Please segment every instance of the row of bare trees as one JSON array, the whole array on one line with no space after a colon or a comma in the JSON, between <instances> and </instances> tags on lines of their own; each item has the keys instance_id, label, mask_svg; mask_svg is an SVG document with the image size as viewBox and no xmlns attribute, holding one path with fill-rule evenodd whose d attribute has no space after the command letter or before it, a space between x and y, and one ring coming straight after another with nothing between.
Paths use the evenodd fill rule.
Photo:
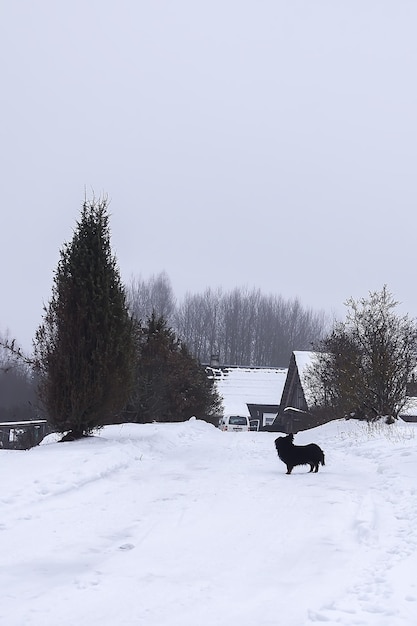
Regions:
<instances>
[{"instance_id":1,"label":"row of bare trees","mask_svg":"<svg viewBox=\"0 0 417 626\"><path fill-rule=\"evenodd\" d=\"M0 335L0 421L19 421L37 418L36 397L36 383L32 373L28 367L20 361L9 351L4 348L3 344L10 342L8 334Z\"/></svg>"},{"instance_id":2,"label":"row of bare trees","mask_svg":"<svg viewBox=\"0 0 417 626\"><path fill-rule=\"evenodd\" d=\"M217 354L222 364L287 367L293 350L307 350L322 337L328 326L328 320L324 312L304 307L298 298L286 300L281 295L265 295L259 289L237 288L230 291L207 288L204 292L197 294L188 293L180 303L176 302L169 278L166 273L151 277L148 281L138 278L132 279L127 293L131 310L137 319L147 319L154 309L156 314L164 317L185 343L193 356L203 363L208 363L212 355Z\"/></svg>"}]
</instances>

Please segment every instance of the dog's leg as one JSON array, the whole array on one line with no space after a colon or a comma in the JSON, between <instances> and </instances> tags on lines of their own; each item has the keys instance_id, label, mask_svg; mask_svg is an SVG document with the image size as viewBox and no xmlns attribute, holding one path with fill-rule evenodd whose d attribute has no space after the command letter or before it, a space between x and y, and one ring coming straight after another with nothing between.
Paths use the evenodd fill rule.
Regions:
<instances>
[{"instance_id":1,"label":"dog's leg","mask_svg":"<svg viewBox=\"0 0 417 626\"><path fill-rule=\"evenodd\" d=\"M286 474L289 474L287 475L291 474L293 467L293 466L287 464L287 470Z\"/></svg>"},{"instance_id":2,"label":"dog's leg","mask_svg":"<svg viewBox=\"0 0 417 626\"><path fill-rule=\"evenodd\" d=\"M311 462L310 464L310 468L309 472L313 472L314 466Z\"/></svg>"}]
</instances>

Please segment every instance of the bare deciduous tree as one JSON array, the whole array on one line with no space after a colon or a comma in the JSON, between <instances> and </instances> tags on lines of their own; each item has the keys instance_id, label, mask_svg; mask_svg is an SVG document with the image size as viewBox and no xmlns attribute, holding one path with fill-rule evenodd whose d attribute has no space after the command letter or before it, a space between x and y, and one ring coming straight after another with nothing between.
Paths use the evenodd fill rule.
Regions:
<instances>
[{"instance_id":1,"label":"bare deciduous tree","mask_svg":"<svg viewBox=\"0 0 417 626\"><path fill-rule=\"evenodd\" d=\"M195 295L187 294L182 302L177 309L174 318L174 324L177 334L187 346L193 356L201 362L208 362L210 355L217 353L219 349L218 340L218 327L221 316L220 310L222 297L221 290L214 290L207 288L204 293Z\"/></svg>"},{"instance_id":2,"label":"bare deciduous tree","mask_svg":"<svg viewBox=\"0 0 417 626\"><path fill-rule=\"evenodd\" d=\"M6 336L0 337L0 421L25 421L37 417L36 388L36 381L32 370L28 364L29 359L24 357L20 348L15 341L10 339L7 332Z\"/></svg>"},{"instance_id":3,"label":"bare deciduous tree","mask_svg":"<svg viewBox=\"0 0 417 626\"><path fill-rule=\"evenodd\" d=\"M143 321L149 318L154 311L157 316L161 316L168 320L170 320L174 314L176 303L169 277L164 271L159 274L151 276L150 280L145 280L140 277L133 277L127 289L127 298L129 309L136 319Z\"/></svg>"},{"instance_id":4,"label":"bare deciduous tree","mask_svg":"<svg viewBox=\"0 0 417 626\"><path fill-rule=\"evenodd\" d=\"M309 386L318 404L326 406L338 417L348 416L368 419L376 419L383 417L389 422L396 418L399 412L406 402L407 385L416 364L417 348L417 329L416 322L407 316L398 315L395 310L398 305L385 285L380 292L371 292L368 299L363 298L358 301L351 299L347 301L348 313L345 321L337 323L330 334L320 343L316 363L309 371Z\"/></svg>"}]
</instances>

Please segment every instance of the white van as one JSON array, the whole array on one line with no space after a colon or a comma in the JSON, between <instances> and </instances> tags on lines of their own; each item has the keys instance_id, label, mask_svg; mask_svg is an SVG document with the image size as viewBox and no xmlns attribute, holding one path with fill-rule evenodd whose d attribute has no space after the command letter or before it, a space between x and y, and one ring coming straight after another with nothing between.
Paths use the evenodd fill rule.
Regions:
<instances>
[{"instance_id":1,"label":"white van","mask_svg":"<svg viewBox=\"0 0 417 626\"><path fill-rule=\"evenodd\" d=\"M225 431L235 431L233 432L242 431L249 431L250 427L249 418L244 416L234 415L224 415L219 421L219 426L220 430Z\"/></svg>"}]
</instances>

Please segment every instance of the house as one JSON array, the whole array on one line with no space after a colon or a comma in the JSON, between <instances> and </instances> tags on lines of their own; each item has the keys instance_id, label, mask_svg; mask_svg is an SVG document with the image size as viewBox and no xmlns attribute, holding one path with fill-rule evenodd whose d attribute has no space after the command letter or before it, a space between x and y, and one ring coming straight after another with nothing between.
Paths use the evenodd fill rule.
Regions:
<instances>
[{"instance_id":1,"label":"house","mask_svg":"<svg viewBox=\"0 0 417 626\"><path fill-rule=\"evenodd\" d=\"M306 383L306 374L308 369L314 362L315 353L308 351L294 351L291 357L287 375L285 382L278 414L272 425L273 430L289 433L294 433L314 427L329 420L328 418L320 417L312 412L313 408L317 408L314 403L311 395L308 390Z\"/></svg>"},{"instance_id":2,"label":"house","mask_svg":"<svg viewBox=\"0 0 417 626\"><path fill-rule=\"evenodd\" d=\"M287 369L281 368L247 367L235 366L212 366L206 367L208 376L214 379L217 390L223 401L223 415L236 415L249 417L253 430L267 430L274 421L279 410L281 397L287 373Z\"/></svg>"},{"instance_id":3,"label":"house","mask_svg":"<svg viewBox=\"0 0 417 626\"><path fill-rule=\"evenodd\" d=\"M409 395L407 403L403 409L400 412L398 416L401 419L406 422L417 423L417 396L410 397Z\"/></svg>"},{"instance_id":4,"label":"house","mask_svg":"<svg viewBox=\"0 0 417 626\"><path fill-rule=\"evenodd\" d=\"M408 383L406 392L407 394L407 403L399 413L398 417L404 421L412 423L417 423L417 368L414 368L409 383Z\"/></svg>"},{"instance_id":5,"label":"house","mask_svg":"<svg viewBox=\"0 0 417 626\"><path fill-rule=\"evenodd\" d=\"M313 365L316 353L307 351L294 351L291 357L282 395L279 412L271 427L272 430L289 433L293 433L315 427L332 419L324 410L320 411L320 407L315 403L308 388L306 375L309 367ZM407 404L397 416L407 422L417 422L417 399L414 395L417 390L409 386L407 390L409 395Z\"/></svg>"}]
</instances>

